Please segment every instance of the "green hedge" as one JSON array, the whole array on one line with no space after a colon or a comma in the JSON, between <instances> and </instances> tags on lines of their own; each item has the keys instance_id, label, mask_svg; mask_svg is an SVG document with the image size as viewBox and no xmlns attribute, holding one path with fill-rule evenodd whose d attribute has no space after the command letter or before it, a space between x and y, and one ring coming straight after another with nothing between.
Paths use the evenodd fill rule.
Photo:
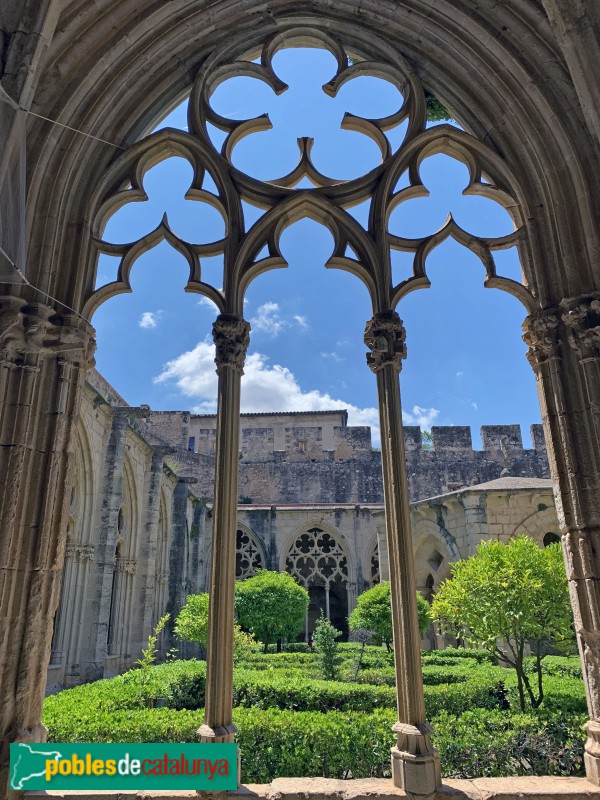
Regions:
<instances>
[{"instance_id":1,"label":"green hedge","mask_svg":"<svg viewBox=\"0 0 600 800\"><path fill-rule=\"evenodd\" d=\"M488 665L482 665L475 671L462 683L430 685L425 685L425 701L428 718L433 718L443 712L458 715L470 708L495 709L508 709L507 693L505 686L506 670Z\"/></svg>"},{"instance_id":2,"label":"green hedge","mask_svg":"<svg viewBox=\"0 0 600 800\"><path fill-rule=\"evenodd\" d=\"M487 650L455 647L454 647L449 647L442 650L423 651L421 655L424 664L449 664L460 663L460 659L469 659L478 663L483 664L488 663L495 664L496 660Z\"/></svg>"},{"instance_id":3,"label":"green hedge","mask_svg":"<svg viewBox=\"0 0 600 800\"><path fill-rule=\"evenodd\" d=\"M542 662L543 674L564 677L568 677L581 680L582 676L581 663L579 657L575 656L546 656Z\"/></svg>"},{"instance_id":4,"label":"green hedge","mask_svg":"<svg viewBox=\"0 0 600 800\"><path fill-rule=\"evenodd\" d=\"M342 711L360 711L369 712L376 708L395 708L395 689L386 686L360 685L346 682L301 678L293 682L286 676L278 673L258 672L251 670L237 669L234 675L234 705L263 709L273 708L297 711L312 711L323 712L331 710Z\"/></svg>"},{"instance_id":5,"label":"green hedge","mask_svg":"<svg viewBox=\"0 0 600 800\"><path fill-rule=\"evenodd\" d=\"M543 715L562 713L566 715L575 715L584 714L587 709L584 685L581 679L549 675L543 675L544 699L537 713ZM519 706L515 672L507 670L508 675L506 682L507 694L511 707L517 709ZM535 683L532 689L536 690ZM534 676L529 676L530 680Z\"/></svg>"},{"instance_id":6,"label":"green hedge","mask_svg":"<svg viewBox=\"0 0 600 800\"><path fill-rule=\"evenodd\" d=\"M459 660L459 664L455 666L449 664L437 665L424 664L422 672L424 685L429 686L446 684L463 683L472 677L473 671L463 660ZM354 682L364 684L395 686L396 682L395 668L391 667L377 669L367 669L359 671Z\"/></svg>"},{"instance_id":7,"label":"green hedge","mask_svg":"<svg viewBox=\"0 0 600 800\"><path fill-rule=\"evenodd\" d=\"M584 734L583 730L586 714L566 717L560 713L548 718L538 714L509 714L499 711L476 709L457 716L443 712L434 720L432 740L439 751L444 776L451 778L495 777L521 775L553 775L572 776L584 774L583 759Z\"/></svg>"},{"instance_id":8,"label":"green hedge","mask_svg":"<svg viewBox=\"0 0 600 800\"><path fill-rule=\"evenodd\" d=\"M385 667L378 669L361 669L354 680L354 673L347 680L353 679L355 683L362 684L367 684L383 686L396 686L395 668L391 667Z\"/></svg>"},{"instance_id":9,"label":"green hedge","mask_svg":"<svg viewBox=\"0 0 600 800\"><path fill-rule=\"evenodd\" d=\"M238 708L234 712L234 721L240 730L237 738L242 754L242 780L248 783L266 783L277 777L318 776L337 778L385 777L389 774L390 748L395 739L390 729L395 720L395 711L380 709L371 714L356 712L300 712ZM583 732L581 728L586 715L565 722L559 717L546 720L533 714L508 715L502 712L477 709L457 716L443 713L433 720L433 742L439 750L445 777L467 777L529 774L582 775ZM163 708L118 711L101 715L93 714L76 722L72 716L62 715L60 720L46 710L43 722L49 727L49 741L197 742L197 729L203 722L202 711L179 711ZM334 745L316 747L315 742Z\"/></svg>"}]
</instances>

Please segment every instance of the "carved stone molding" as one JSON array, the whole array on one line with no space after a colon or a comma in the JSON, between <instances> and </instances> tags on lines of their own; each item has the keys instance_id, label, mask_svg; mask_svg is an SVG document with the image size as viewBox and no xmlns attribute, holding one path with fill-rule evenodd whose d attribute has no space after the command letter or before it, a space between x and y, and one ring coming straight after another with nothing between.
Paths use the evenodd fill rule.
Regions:
<instances>
[{"instance_id":1,"label":"carved stone molding","mask_svg":"<svg viewBox=\"0 0 600 800\"><path fill-rule=\"evenodd\" d=\"M68 543L65 552L65 559L72 558L81 563L86 562L94 561L95 549L94 545L86 545L82 544Z\"/></svg>"},{"instance_id":2,"label":"carved stone molding","mask_svg":"<svg viewBox=\"0 0 600 800\"><path fill-rule=\"evenodd\" d=\"M250 324L237 315L233 314L220 314L213 325L213 337L216 348L215 362L217 366L217 373L226 368L230 368L242 375L246 354L250 339Z\"/></svg>"},{"instance_id":3,"label":"carved stone molding","mask_svg":"<svg viewBox=\"0 0 600 800\"><path fill-rule=\"evenodd\" d=\"M565 560L568 580L596 580L598 575L598 565L592 544L600 534L600 530L596 528L584 528L579 530L569 531L562 537L563 549Z\"/></svg>"},{"instance_id":4,"label":"carved stone molding","mask_svg":"<svg viewBox=\"0 0 600 800\"><path fill-rule=\"evenodd\" d=\"M528 316L523 323L523 340L528 346L527 357L533 369L537 371L543 363L559 355L559 325L560 319L559 312L553 308L539 311Z\"/></svg>"},{"instance_id":5,"label":"carved stone molding","mask_svg":"<svg viewBox=\"0 0 600 800\"><path fill-rule=\"evenodd\" d=\"M391 365L399 372L402 366L402 360L406 358L407 352L405 340L406 332L403 324L397 312L393 311L375 313L373 318L367 322L364 334L364 342L371 352L367 354L367 364L375 374L386 366Z\"/></svg>"},{"instance_id":6,"label":"carved stone molding","mask_svg":"<svg viewBox=\"0 0 600 800\"><path fill-rule=\"evenodd\" d=\"M568 341L580 360L600 357L600 293L592 293L574 298L565 299L560 303L563 310L562 318L567 329Z\"/></svg>"},{"instance_id":7,"label":"carved stone molding","mask_svg":"<svg viewBox=\"0 0 600 800\"><path fill-rule=\"evenodd\" d=\"M115 569L118 571L123 572L127 574L132 575L136 574L138 565L137 561L129 559L121 558L116 558L115 561Z\"/></svg>"},{"instance_id":8,"label":"carved stone molding","mask_svg":"<svg viewBox=\"0 0 600 800\"><path fill-rule=\"evenodd\" d=\"M62 364L78 365L87 368L94 366L95 339L93 328L81 318L73 314L59 315L53 307L38 303L27 304L24 300L12 297L0 298L0 366L30 370L36 370L38 366L29 362L27 356L40 357L57 356Z\"/></svg>"}]
</instances>

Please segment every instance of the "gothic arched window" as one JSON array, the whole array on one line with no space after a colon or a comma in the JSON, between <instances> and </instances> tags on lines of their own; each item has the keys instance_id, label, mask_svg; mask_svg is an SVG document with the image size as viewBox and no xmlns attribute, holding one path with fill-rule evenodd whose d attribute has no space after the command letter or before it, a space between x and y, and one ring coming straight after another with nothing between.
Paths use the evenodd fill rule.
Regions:
<instances>
[{"instance_id":1,"label":"gothic arched window","mask_svg":"<svg viewBox=\"0 0 600 800\"><path fill-rule=\"evenodd\" d=\"M242 580L255 575L257 570L264 568L263 557L260 549L257 543L250 534L238 528L236 538L236 580Z\"/></svg>"}]
</instances>

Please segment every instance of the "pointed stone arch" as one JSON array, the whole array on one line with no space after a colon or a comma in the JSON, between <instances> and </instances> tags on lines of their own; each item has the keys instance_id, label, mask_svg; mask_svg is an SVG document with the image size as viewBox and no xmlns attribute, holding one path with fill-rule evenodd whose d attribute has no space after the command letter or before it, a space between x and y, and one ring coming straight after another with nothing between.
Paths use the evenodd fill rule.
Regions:
<instances>
[{"instance_id":1,"label":"pointed stone arch","mask_svg":"<svg viewBox=\"0 0 600 800\"><path fill-rule=\"evenodd\" d=\"M340 532L320 520L316 522L308 522L299 528L288 540L281 553L282 567L309 591L310 602L305 623L305 641L311 634L321 612L346 638L348 634L347 617L354 597L351 593L352 587L355 593L356 582L352 580L354 573L351 561L351 550Z\"/></svg>"}]
</instances>

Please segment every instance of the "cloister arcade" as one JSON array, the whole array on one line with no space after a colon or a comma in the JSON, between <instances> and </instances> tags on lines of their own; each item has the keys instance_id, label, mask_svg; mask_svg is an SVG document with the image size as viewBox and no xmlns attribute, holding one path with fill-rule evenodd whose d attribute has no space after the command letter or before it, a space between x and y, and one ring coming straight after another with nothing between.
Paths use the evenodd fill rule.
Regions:
<instances>
[{"instance_id":1,"label":"cloister arcade","mask_svg":"<svg viewBox=\"0 0 600 800\"><path fill-rule=\"evenodd\" d=\"M472 250L485 266L487 287L509 291L525 305L524 337L537 380L589 708L585 758L588 781L600 786L600 499L600 198L598 194L600 119L600 10L594 0L480 0L380 0L370 3L268 0L262 3L140 0L9 0L5 10L0 92L3 184L23 191L0 193L4 216L21 223L2 245L9 257L0 293L0 762L4 792L10 741L42 741L41 706L65 559L71 506L85 497L84 477L77 474L77 421L84 378L94 359L93 311L106 299L130 289L129 274L136 257L164 238L186 258L190 269L187 290L210 298L220 310L213 329L219 385L212 544L220 558L212 558L205 721L197 735L204 742L234 741L236 729L232 722L233 630L240 383L251 330L243 317L243 296L255 276L285 265L278 243L284 227L307 216L331 230L335 248L327 266L350 271L368 287L373 314L365 326L367 360L377 382L381 428L387 552L391 582L398 713L392 757L393 784L413 796L432 796L441 783L438 755L431 745L423 698L399 379L406 350L401 301L412 290L427 288L426 257L436 245L450 237ZM216 115L209 97L221 81L240 74L262 80L278 94L286 89L271 65L279 48L299 45L326 48L337 58L337 74L322 88L332 96L356 75L373 75L394 83L405 103L392 117L368 120L347 114L343 125L373 139L381 150L380 164L355 180L335 180L314 168L310 139L301 140L298 165L292 172L266 183L234 168L230 157L238 139L269 126L264 117L240 122ZM425 192L418 170L424 157L444 151L466 165L471 179L466 192L496 200L510 212L516 230L504 238L484 239L461 229L450 217L441 231L416 240L390 233L389 218L397 205ZM183 156L195 169L189 195L218 209L225 222L225 238L205 243L185 242L165 222L139 241L119 246L102 239L108 217L127 202L144 200L144 172L169 155ZM123 591L135 568L128 556L135 527L125 502L116 557L120 565L110 631L115 643L129 611ZM189 130L148 132L190 90ZM494 252L518 246L523 274L522 284L497 273ZM426 125L426 90L439 97L462 127ZM121 258L118 280L94 290L99 253L110 253ZM413 274L394 285L390 266L390 248L413 254ZM201 272L202 257L224 253L223 285L210 285ZM408 122L404 142L394 153L385 132L403 119ZM367 227L362 227L347 210L365 199L372 203ZM241 199L265 211L253 227L245 227ZM210 142L209 123L227 133L220 152ZM216 195L202 188L205 172L215 181ZM397 181L407 171L410 185L396 192ZM77 570L86 574L80 552Z\"/></svg>"}]
</instances>

